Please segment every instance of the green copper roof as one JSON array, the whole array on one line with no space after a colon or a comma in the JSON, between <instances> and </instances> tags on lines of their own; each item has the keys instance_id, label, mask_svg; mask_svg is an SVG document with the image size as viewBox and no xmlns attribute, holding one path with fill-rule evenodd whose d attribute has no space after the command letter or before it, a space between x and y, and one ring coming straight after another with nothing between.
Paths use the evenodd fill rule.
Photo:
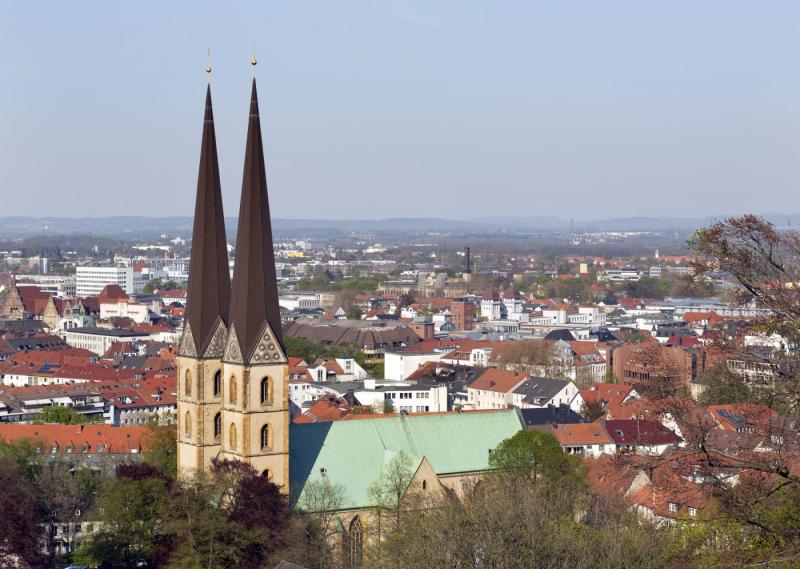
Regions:
<instances>
[{"instance_id":1,"label":"green copper roof","mask_svg":"<svg viewBox=\"0 0 800 569\"><path fill-rule=\"evenodd\" d=\"M328 423L292 424L290 431L290 474L292 494L295 499L299 499L308 480L319 480L322 468L332 484L340 483L345 488L342 509L371 507L368 489L380 477L384 467L401 450L411 457L415 470L424 456L438 475L480 471L488 469L489 449L493 449L503 440L516 434L522 427L517 410L410 416L395 415L389 418L338 421Z\"/></svg>"}]
</instances>

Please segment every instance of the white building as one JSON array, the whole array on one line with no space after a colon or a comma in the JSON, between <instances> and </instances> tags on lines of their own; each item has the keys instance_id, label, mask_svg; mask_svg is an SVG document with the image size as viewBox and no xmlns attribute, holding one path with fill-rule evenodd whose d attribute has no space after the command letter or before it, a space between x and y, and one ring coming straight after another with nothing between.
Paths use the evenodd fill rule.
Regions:
<instances>
[{"instance_id":1,"label":"white building","mask_svg":"<svg viewBox=\"0 0 800 569\"><path fill-rule=\"evenodd\" d=\"M38 275L26 275L23 282L17 281L17 287L30 286L34 286L38 287L40 291L45 292L56 298L74 298L76 295L76 278L72 276Z\"/></svg>"},{"instance_id":2,"label":"white building","mask_svg":"<svg viewBox=\"0 0 800 569\"><path fill-rule=\"evenodd\" d=\"M606 269L598 273L597 280L599 281L620 282L639 281L643 275L636 268L624 268L622 269Z\"/></svg>"},{"instance_id":3,"label":"white building","mask_svg":"<svg viewBox=\"0 0 800 569\"><path fill-rule=\"evenodd\" d=\"M76 293L78 297L84 297L97 296L102 290L106 286L110 284L117 284L128 294L133 294L140 291L135 290L134 277L134 270L130 267L109 267L79 266L76 270Z\"/></svg>"},{"instance_id":4,"label":"white building","mask_svg":"<svg viewBox=\"0 0 800 569\"><path fill-rule=\"evenodd\" d=\"M444 354L440 352L412 353L402 352L386 352L384 356L384 371L385 379L390 380L401 381L406 379L420 367L429 361L439 362Z\"/></svg>"},{"instance_id":5,"label":"white building","mask_svg":"<svg viewBox=\"0 0 800 569\"><path fill-rule=\"evenodd\" d=\"M563 309L543 310L541 316L529 318L528 323L536 326L582 324L603 327L606 325L606 315L599 307L578 307L578 313L569 313Z\"/></svg>"},{"instance_id":6,"label":"white building","mask_svg":"<svg viewBox=\"0 0 800 569\"><path fill-rule=\"evenodd\" d=\"M481 300L480 306L481 312L481 317L493 321L505 319L505 306L499 298L487 298Z\"/></svg>"},{"instance_id":7,"label":"white building","mask_svg":"<svg viewBox=\"0 0 800 569\"><path fill-rule=\"evenodd\" d=\"M134 342L140 340L146 340L153 339L150 334L126 330L87 327L66 330L62 333L66 341L70 346L89 350L99 355L103 355L111 346L114 342Z\"/></svg>"},{"instance_id":8,"label":"white building","mask_svg":"<svg viewBox=\"0 0 800 569\"><path fill-rule=\"evenodd\" d=\"M374 380L365 380L364 389L353 393L355 397L361 405L374 407L377 411L383 409L385 405L389 405L396 412L418 413L423 412L444 412L448 410L447 386L418 385L401 383L393 384L386 384L378 386Z\"/></svg>"},{"instance_id":9,"label":"white building","mask_svg":"<svg viewBox=\"0 0 800 569\"><path fill-rule=\"evenodd\" d=\"M149 322L150 316L150 312L153 307L150 305L130 302L123 300L118 301L120 302L106 303L100 303L100 316L101 320L119 318L129 318L135 322L140 323L144 323Z\"/></svg>"}]
</instances>

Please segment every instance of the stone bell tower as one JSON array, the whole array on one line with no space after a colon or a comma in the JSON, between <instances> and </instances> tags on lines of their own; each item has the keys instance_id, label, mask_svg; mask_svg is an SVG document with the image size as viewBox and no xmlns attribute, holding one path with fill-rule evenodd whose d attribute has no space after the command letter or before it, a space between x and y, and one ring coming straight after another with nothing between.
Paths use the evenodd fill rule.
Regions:
<instances>
[{"instance_id":1,"label":"stone bell tower","mask_svg":"<svg viewBox=\"0 0 800 569\"><path fill-rule=\"evenodd\" d=\"M224 365L222 457L250 462L259 473L265 474L277 485L288 488L289 446L288 361L283 344L275 267L267 184L255 78L253 78L236 246L236 252L230 309L230 325L223 358Z\"/></svg>"},{"instance_id":2,"label":"stone bell tower","mask_svg":"<svg viewBox=\"0 0 800 569\"><path fill-rule=\"evenodd\" d=\"M224 373L222 359L227 339L231 289L212 104L209 84L206 95L205 111L195 209L184 331L180 341L177 361L178 469L182 475L208 468L212 459L218 455L222 447L222 386Z\"/></svg>"}]
</instances>

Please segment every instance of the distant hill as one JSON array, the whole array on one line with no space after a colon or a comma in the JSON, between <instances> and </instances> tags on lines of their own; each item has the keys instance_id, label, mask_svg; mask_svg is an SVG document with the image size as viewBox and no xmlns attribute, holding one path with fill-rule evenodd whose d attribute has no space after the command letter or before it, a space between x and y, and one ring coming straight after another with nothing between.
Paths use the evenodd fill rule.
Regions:
<instances>
[{"instance_id":1,"label":"distant hill","mask_svg":"<svg viewBox=\"0 0 800 569\"><path fill-rule=\"evenodd\" d=\"M725 216L709 217L626 217L590 220L572 220L551 216L489 216L463 220L436 218L398 218L354 220L273 218L273 228L279 233L283 231L336 232L391 232L404 233L427 232L451 232L488 233L500 231L566 231L573 227L578 231L684 231L697 229ZM0 237L22 237L34 235L85 234L132 239L146 238L161 234L189 236L192 229L192 218L187 216L164 217L114 216L91 218L69 217L0 217ZM800 227L800 213L789 214L769 213L763 216L780 227ZM235 234L236 218L226 218L226 225L231 238Z\"/></svg>"}]
</instances>

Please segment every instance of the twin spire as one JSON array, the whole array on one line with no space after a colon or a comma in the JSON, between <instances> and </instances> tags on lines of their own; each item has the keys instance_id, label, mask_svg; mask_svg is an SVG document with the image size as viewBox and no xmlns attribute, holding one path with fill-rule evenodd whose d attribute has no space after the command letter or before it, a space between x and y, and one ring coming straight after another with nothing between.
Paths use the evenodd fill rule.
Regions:
<instances>
[{"instance_id":1,"label":"twin spire","mask_svg":"<svg viewBox=\"0 0 800 569\"><path fill-rule=\"evenodd\" d=\"M267 185L255 77L252 85L237 238L233 285L229 275L227 248L210 86L207 89L205 114L196 200L184 333L180 345L179 354L192 357L225 357L226 361L241 363L267 363L285 359L282 337Z\"/></svg>"}]
</instances>

